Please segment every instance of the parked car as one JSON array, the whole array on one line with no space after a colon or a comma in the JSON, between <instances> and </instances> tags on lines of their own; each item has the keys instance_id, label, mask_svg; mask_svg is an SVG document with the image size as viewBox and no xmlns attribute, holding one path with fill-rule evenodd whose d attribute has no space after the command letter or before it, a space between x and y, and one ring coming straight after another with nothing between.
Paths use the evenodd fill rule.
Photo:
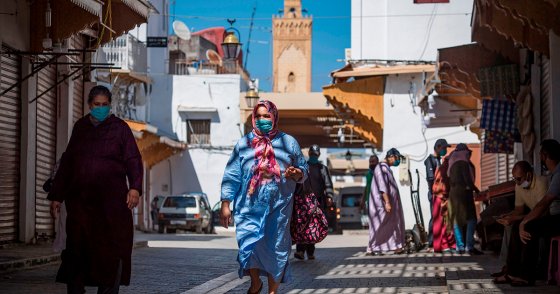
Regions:
<instances>
[{"instance_id":1,"label":"parked car","mask_svg":"<svg viewBox=\"0 0 560 294\"><path fill-rule=\"evenodd\" d=\"M216 203L212 209L212 212L213 226L220 226L219 218L221 210L222 205L222 201L220 201ZM229 207L231 211L231 221L229 225L232 226L234 225L233 208L233 202L230 202L230 203Z\"/></svg>"},{"instance_id":2,"label":"parked car","mask_svg":"<svg viewBox=\"0 0 560 294\"><path fill-rule=\"evenodd\" d=\"M336 199L337 214L337 221L338 225L342 227L342 229L359 229L363 228L362 219L362 213L359 208L360 202L362 197L364 186L350 186L348 187L341 187L338 192Z\"/></svg>"},{"instance_id":3,"label":"parked car","mask_svg":"<svg viewBox=\"0 0 560 294\"><path fill-rule=\"evenodd\" d=\"M159 211L158 218L158 232L163 234L166 230L169 233L175 233L177 229L184 230L194 231L199 234L203 232L208 233L212 233L213 229L212 214L208 200L207 195L201 192L186 192L178 195L166 196Z\"/></svg>"}]
</instances>

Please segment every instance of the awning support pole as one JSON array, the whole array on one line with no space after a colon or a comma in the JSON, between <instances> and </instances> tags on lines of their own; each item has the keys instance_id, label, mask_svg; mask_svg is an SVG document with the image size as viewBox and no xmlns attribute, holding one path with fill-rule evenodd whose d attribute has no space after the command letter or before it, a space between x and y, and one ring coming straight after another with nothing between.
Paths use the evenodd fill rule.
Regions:
<instances>
[{"instance_id":1,"label":"awning support pole","mask_svg":"<svg viewBox=\"0 0 560 294\"><path fill-rule=\"evenodd\" d=\"M79 68L71 73L67 75L62 79L39 95L29 102L29 104L33 103L35 101L63 82L68 78L72 76L76 73L82 69L86 67L86 65L84 65Z\"/></svg>"},{"instance_id":2,"label":"awning support pole","mask_svg":"<svg viewBox=\"0 0 560 294\"><path fill-rule=\"evenodd\" d=\"M5 94L10 91L14 88L20 85L25 81L47 66L53 63L58 57L59 56L55 56L48 61L43 63L36 68L29 74L13 85L9 87L1 93L0 92L0 97L1 97Z\"/></svg>"}]
</instances>

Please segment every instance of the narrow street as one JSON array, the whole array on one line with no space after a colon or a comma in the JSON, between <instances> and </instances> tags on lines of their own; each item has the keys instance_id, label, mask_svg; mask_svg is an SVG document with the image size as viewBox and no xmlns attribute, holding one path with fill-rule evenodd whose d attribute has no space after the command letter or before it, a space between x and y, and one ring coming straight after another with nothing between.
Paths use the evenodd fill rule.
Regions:
<instances>
[{"instance_id":1,"label":"narrow street","mask_svg":"<svg viewBox=\"0 0 560 294\"><path fill-rule=\"evenodd\" d=\"M538 286L529 289L523 288L514 288L508 285L495 285L490 282L489 273L499 268L494 255L488 255L472 257L463 255L419 253L395 256L391 253L381 257L365 256L364 245L367 241L367 235L333 235L317 246L316 260L312 261L291 260L293 282L281 285L278 293L458 293L558 293L558 288L538 282ZM246 293L249 285L248 279L237 279L238 265L236 261L237 247L234 235L229 232L220 231L218 235L205 235L183 234L171 235L149 234L137 234L136 240L148 240L149 247L133 250L132 281L130 286L120 288L122 293ZM53 283L58 267L58 263L43 268L3 274L0 283L0 293L65 293L65 285ZM96 293L96 288L86 288L87 293Z\"/></svg>"}]
</instances>

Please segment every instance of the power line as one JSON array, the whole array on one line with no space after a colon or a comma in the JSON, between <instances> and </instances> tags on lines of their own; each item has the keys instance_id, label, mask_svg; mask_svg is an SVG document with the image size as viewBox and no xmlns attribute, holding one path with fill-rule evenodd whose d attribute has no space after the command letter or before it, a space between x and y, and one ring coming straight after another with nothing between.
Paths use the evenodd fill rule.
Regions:
<instances>
[{"instance_id":1,"label":"power line","mask_svg":"<svg viewBox=\"0 0 560 294\"><path fill-rule=\"evenodd\" d=\"M313 19L337 19L360 18L373 18L396 17L434 17L433 14L411 14L407 15L382 15L360 16L325 16L313 17ZM150 14L150 16L159 16L181 18L198 19L212 21L220 21L230 19L233 17L222 17L200 16L183 15L161 14ZM463 15L468 16L472 14L471 12L466 12L464 13L448 13L436 14L435 16L452 16ZM271 20L274 18L270 17L268 18L253 18L255 20ZM237 20L245 20L250 21L252 18L241 18L234 18Z\"/></svg>"}]
</instances>

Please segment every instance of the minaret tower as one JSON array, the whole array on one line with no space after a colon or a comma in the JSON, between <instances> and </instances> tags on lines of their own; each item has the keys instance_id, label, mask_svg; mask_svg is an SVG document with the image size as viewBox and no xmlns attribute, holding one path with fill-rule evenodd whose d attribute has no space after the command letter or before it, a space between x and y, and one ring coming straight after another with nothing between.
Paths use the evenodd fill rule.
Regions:
<instances>
[{"instance_id":1,"label":"minaret tower","mask_svg":"<svg viewBox=\"0 0 560 294\"><path fill-rule=\"evenodd\" d=\"M281 16L273 16L273 92L311 92L311 51L312 29L312 17L307 15L302 15L302 9L301 0L284 0L284 14Z\"/></svg>"}]
</instances>

